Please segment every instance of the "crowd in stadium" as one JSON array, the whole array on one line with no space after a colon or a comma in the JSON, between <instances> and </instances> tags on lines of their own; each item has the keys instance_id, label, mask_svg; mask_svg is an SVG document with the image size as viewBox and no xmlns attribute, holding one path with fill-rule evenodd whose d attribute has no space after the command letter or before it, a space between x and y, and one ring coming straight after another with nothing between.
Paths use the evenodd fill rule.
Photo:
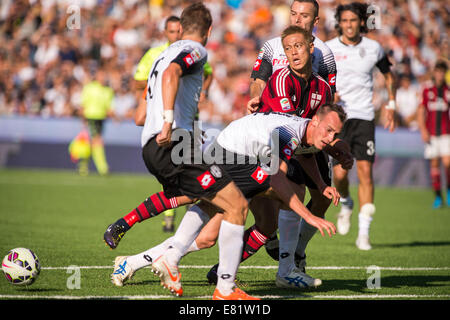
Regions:
<instances>
[{"instance_id":1,"label":"crowd in stadium","mask_svg":"<svg viewBox=\"0 0 450 320\"><path fill-rule=\"evenodd\" d=\"M0 7L0 116L29 115L45 117L79 117L82 87L93 78L100 68L106 72L109 85L114 91L113 108L117 120L130 120L141 96L134 88L133 75L138 62L148 48L165 43L162 31L165 19L171 15L179 15L184 7L193 1L185 0L147 0L2 0ZM208 60L213 67L214 79L207 98L200 105L200 120L218 123L226 123L245 114L249 95L250 73L259 50L265 40L279 35L289 21L289 10L290 0L208 0L204 2L213 15L213 31L207 46L209 56ZM421 99L420 94L437 59L449 60L449 6L445 0L376 0L373 8L374 28L366 35L380 42L388 54L398 81L397 103L400 125L417 129L414 114ZM347 1L320 0L320 24L314 34L324 41L336 36L334 15L336 6ZM381 74L375 73L375 106L380 109L388 101Z\"/></svg>"}]
</instances>

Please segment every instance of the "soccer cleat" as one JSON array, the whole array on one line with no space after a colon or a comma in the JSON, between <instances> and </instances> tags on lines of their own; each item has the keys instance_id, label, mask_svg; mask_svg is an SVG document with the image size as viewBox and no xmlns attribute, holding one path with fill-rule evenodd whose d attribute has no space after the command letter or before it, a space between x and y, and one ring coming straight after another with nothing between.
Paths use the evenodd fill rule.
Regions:
<instances>
[{"instance_id":1,"label":"soccer cleat","mask_svg":"<svg viewBox=\"0 0 450 320\"><path fill-rule=\"evenodd\" d=\"M297 289L314 288L319 286L322 284L322 280L311 277L305 273L301 272L299 269L295 268L288 275L283 277L278 275L277 273L275 282L277 287L282 288L290 288Z\"/></svg>"},{"instance_id":2,"label":"soccer cleat","mask_svg":"<svg viewBox=\"0 0 450 320\"><path fill-rule=\"evenodd\" d=\"M217 284L218 278L217 272L219 264L216 264L210 269L206 276L209 284Z\"/></svg>"},{"instance_id":3,"label":"soccer cleat","mask_svg":"<svg viewBox=\"0 0 450 320\"><path fill-rule=\"evenodd\" d=\"M181 283L181 274L179 271L177 266L170 266L166 259L164 255L162 255L152 263L152 272L159 276L161 280L161 285L171 291L174 295L178 296L182 296L183 290Z\"/></svg>"},{"instance_id":4,"label":"soccer cleat","mask_svg":"<svg viewBox=\"0 0 450 320\"><path fill-rule=\"evenodd\" d=\"M212 300L261 300L260 298L254 297L249 295L242 290L237 287L234 287L233 291L230 295L225 296L221 294L218 288L215 289Z\"/></svg>"},{"instance_id":5,"label":"soccer cleat","mask_svg":"<svg viewBox=\"0 0 450 320\"><path fill-rule=\"evenodd\" d=\"M369 236L367 235L359 235L356 241L356 245L358 249L367 251L372 249L372 247L369 240Z\"/></svg>"},{"instance_id":6,"label":"soccer cleat","mask_svg":"<svg viewBox=\"0 0 450 320\"><path fill-rule=\"evenodd\" d=\"M433 209L437 209L442 208L443 203L442 201L442 197L440 196L436 196L436 197L433 203Z\"/></svg>"},{"instance_id":7,"label":"soccer cleat","mask_svg":"<svg viewBox=\"0 0 450 320\"><path fill-rule=\"evenodd\" d=\"M338 233L342 235L346 235L349 231L351 225L351 221L350 219L352 214L353 206L353 202L352 198L349 197L344 201L343 202L341 198L341 209L338 215L337 222L337 229Z\"/></svg>"},{"instance_id":8,"label":"soccer cleat","mask_svg":"<svg viewBox=\"0 0 450 320\"><path fill-rule=\"evenodd\" d=\"M277 237L277 235L275 235L267 240L265 244L265 248L267 253L276 261L280 260L279 259L279 241Z\"/></svg>"},{"instance_id":9,"label":"soccer cleat","mask_svg":"<svg viewBox=\"0 0 450 320\"><path fill-rule=\"evenodd\" d=\"M132 278L134 271L129 265L126 259L129 258L126 256L119 256L115 258L114 265L114 271L112 275L111 274L111 279L113 284L120 287L123 286L124 282Z\"/></svg>"},{"instance_id":10,"label":"soccer cleat","mask_svg":"<svg viewBox=\"0 0 450 320\"><path fill-rule=\"evenodd\" d=\"M104 234L104 240L108 246L112 249L115 249L118 245L120 241L123 237L124 236L126 231L124 227L116 223L112 223L114 224L109 225L107 229Z\"/></svg>"},{"instance_id":11,"label":"soccer cleat","mask_svg":"<svg viewBox=\"0 0 450 320\"><path fill-rule=\"evenodd\" d=\"M294 261L296 266L302 273L306 273L305 266L306 268L306 255L302 256L298 255L300 254L295 253L295 256Z\"/></svg>"}]
</instances>

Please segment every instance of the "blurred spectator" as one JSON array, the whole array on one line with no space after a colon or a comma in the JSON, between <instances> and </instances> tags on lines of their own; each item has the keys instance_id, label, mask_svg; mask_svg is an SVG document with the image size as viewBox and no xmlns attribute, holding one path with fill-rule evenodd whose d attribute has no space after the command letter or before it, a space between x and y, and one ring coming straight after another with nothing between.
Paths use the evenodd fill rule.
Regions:
<instances>
[{"instance_id":1,"label":"blurred spectator","mask_svg":"<svg viewBox=\"0 0 450 320\"><path fill-rule=\"evenodd\" d=\"M398 120L399 126L405 127L411 130L418 130L417 115L417 109L420 103L419 93L419 89L417 85L411 83L410 77L406 75L400 75L398 78L399 85L397 89L396 96L396 100L398 116Z\"/></svg>"}]
</instances>

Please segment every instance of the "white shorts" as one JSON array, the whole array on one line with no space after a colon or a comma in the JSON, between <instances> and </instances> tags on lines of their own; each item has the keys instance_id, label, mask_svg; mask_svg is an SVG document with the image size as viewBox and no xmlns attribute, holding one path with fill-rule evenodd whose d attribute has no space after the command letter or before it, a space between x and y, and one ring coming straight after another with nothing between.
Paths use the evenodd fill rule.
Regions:
<instances>
[{"instance_id":1,"label":"white shorts","mask_svg":"<svg viewBox=\"0 0 450 320\"><path fill-rule=\"evenodd\" d=\"M450 156L450 135L442 135L440 136L431 136L430 142L427 144L425 144L424 152L424 156L426 159L430 159L437 158L445 156Z\"/></svg>"}]
</instances>

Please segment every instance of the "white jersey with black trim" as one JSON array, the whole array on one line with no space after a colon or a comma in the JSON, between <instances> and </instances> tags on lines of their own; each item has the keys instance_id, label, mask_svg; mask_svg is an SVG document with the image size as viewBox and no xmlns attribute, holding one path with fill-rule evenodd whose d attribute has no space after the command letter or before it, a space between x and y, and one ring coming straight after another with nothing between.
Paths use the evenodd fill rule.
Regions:
<instances>
[{"instance_id":1,"label":"white jersey with black trim","mask_svg":"<svg viewBox=\"0 0 450 320\"><path fill-rule=\"evenodd\" d=\"M258 57L253 68L252 74L251 78L259 78L267 82L268 78L276 71L287 66L289 64L282 44L281 37L276 37L265 42L259 53ZM334 85L336 73L336 66L333 53L323 41L316 37L314 39L314 51L312 55L312 70L328 82L334 93ZM261 67L264 68L264 63L271 66L271 72L266 72L262 70L260 74L259 72Z\"/></svg>"},{"instance_id":2,"label":"white jersey with black trim","mask_svg":"<svg viewBox=\"0 0 450 320\"><path fill-rule=\"evenodd\" d=\"M293 154L297 147L301 146L301 141L306 131L310 119L302 118L297 116L284 113L275 113L255 113L245 116L230 123L218 136L216 141L223 149L237 154L254 158L258 158L261 156L267 156L269 151L274 151L272 143L279 143L278 147L281 149L278 151L282 158L290 158ZM273 141L275 129L277 131L278 137L278 141Z\"/></svg>"},{"instance_id":3,"label":"white jersey with black trim","mask_svg":"<svg viewBox=\"0 0 450 320\"><path fill-rule=\"evenodd\" d=\"M207 51L201 43L190 40L181 40L172 44L157 57L148 76L146 102L147 100L146 118L141 137L141 142L142 148L153 137L159 133L162 129L164 121L163 117L162 78L163 73L171 63L176 63L180 65L182 72L176 97L174 107L174 120L172 128L181 128L192 132L198 108L198 102L203 81L203 66L207 59Z\"/></svg>"},{"instance_id":4,"label":"white jersey with black trim","mask_svg":"<svg viewBox=\"0 0 450 320\"><path fill-rule=\"evenodd\" d=\"M372 102L373 98L373 70L377 63L385 57L384 50L378 42L362 36L361 41L355 45L347 45L342 42L339 37L337 37L326 42L326 43L332 51L335 57L337 70L336 87L337 93L341 99L339 103L343 106L347 114L348 119L360 119L370 121L374 119L375 115L375 109Z\"/></svg>"}]
</instances>

